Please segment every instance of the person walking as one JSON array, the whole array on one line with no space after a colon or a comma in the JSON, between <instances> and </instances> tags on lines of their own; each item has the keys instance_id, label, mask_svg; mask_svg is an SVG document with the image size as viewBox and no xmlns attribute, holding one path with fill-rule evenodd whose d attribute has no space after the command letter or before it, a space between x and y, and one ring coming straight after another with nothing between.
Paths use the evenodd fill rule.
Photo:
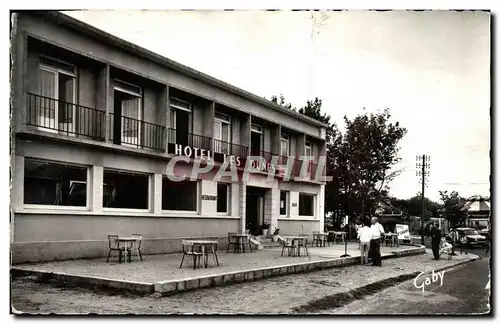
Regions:
<instances>
[{"instance_id":1,"label":"person walking","mask_svg":"<svg viewBox=\"0 0 500 324\"><path fill-rule=\"evenodd\" d=\"M378 218L376 217L372 217L371 222L372 224L370 228L371 233L370 248L372 252L373 264L371 265L376 266L381 266L381 256L380 249L381 241L382 237L385 233L383 226L378 222Z\"/></svg>"},{"instance_id":2,"label":"person walking","mask_svg":"<svg viewBox=\"0 0 500 324\"><path fill-rule=\"evenodd\" d=\"M432 249L433 255L435 260L439 260L439 249L441 242L441 238L442 236L439 227L438 223L434 223L430 230L430 232Z\"/></svg>"},{"instance_id":3,"label":"person walking","mask_svg":"<svg viewBox=\"0 0 500 324\"><path fill-rule=\"evenodd\" d=\"M372 234L371 229L363 224L361 224L361 226L358 230L358 239L360 243L361 260L361 264L368 264L368 254L370 246L370 242L372 237Z\"/></svg>"}]
</instances>

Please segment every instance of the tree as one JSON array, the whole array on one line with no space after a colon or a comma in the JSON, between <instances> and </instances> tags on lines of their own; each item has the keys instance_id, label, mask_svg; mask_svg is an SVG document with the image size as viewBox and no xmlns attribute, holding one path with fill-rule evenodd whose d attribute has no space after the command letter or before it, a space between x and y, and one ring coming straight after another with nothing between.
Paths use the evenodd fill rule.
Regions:
<instances>
[{"instance_id":1,"label":"tree","mask_svg":"<svg viewBox=\"0 0 500 324\"><path fill-rule=\"evenodd\" d=\"M275 95L272 96L270 100L273 102L278 104L288 109L294 110L295 111L296 109L292 107L291 103L286 103L284 96L281 93L278 102L278 97Z\"/></svg>"},{"instance_id":2,"label":"tree","mask_svg":"<svg viewBox=\"0 0 500 324\"><path fill-rule=\"evenodd\" d=\"M441 211L443 212L444 216L450 223L452 228L456 228L457 226L465 221L466 213L462 208L466 201L466 199L462 197L455 191L450 192L446 191L439 191L440 197L443 204Z\"/></svg>"},{"instance_id":3,"label":"tree","mask_svg":"<svg viewBox=\"0 0 500 324\"><path fill-rule=\"evenodd\" d=\"M398 143L408 131L399 125L399 122L392 123L389 109L386 109L382 112L368 115L367 113L357 116L351 120L346 117L344 119L346 126L346 133L344 139L344 144L346 152L348 169L348 174L350 178L351 186L355 193L361 206L361 215L364 217L367 208L373 208L375 203L381 198L387 195L389 183L400 174L401 170L392 170L392 167L401 160L398 156L399 148Z\"/></svg>"}]
</instances>

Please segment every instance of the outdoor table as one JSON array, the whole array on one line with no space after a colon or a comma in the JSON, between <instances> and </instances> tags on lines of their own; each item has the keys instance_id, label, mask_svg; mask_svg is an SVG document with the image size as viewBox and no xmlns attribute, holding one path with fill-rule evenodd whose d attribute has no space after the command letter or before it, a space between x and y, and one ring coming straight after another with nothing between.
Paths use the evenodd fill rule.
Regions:
<instances>
[{"instance_id":1,"label":"outdoor table","mask_svg":"<svg viewBox=\"0 0 500 324\"><path fill-rule=\"evenodd\" d=\"M283 237L286 239L288 239L292 241L292 245L294 248L292 249L297 249L297 254L299 258L300 256L300 249L298 245L294 243L296 243L298 241L303 241L307 239L307 237L305 236L291 235L287 235ZM304 246L306 245L301 245Z\"/></svg>"},{"instance_id":2,"label":"outdoor table","mask_svg":"<svg viewBox=\"0 0 500 324\"><path fill-rule=\"evenodd\" d=\"M248 244L250 251L251 252L252 252L252 248L249 240L250 234L242 233L238 233L233 235L232 236L237 238L238 242L238 252L241 251L240 247L244 248L243 249L243 253L245 253L245 239Z\"/></svg>"},{"instance_id":3,"label":"outdoor table","mask_svg":"<svg viewBox=\"0 0 500 324\"><path fill-rule=\"evenodd\" d=\"M217 253L217 249L218 241L212 240L184 240L185 242L189 242L195 246L199 246L201 250L203 261L204 259L204 268L206 268L208 263L208 254L206 254L206 252L211 253L218 266L219 266L219 263ZM207 251L207 247L211 247L211 251Z\"/></svg>"},{"instance_id":4,"label":"outdoor table","mask_svg":"<svg viewBox=\"0 0 500 324\"><path fill-rule=\"evenodd\" d=\"M316 243L316 247L318 244L318 240L320 243L320 247L325 247L328 236L329 233L321 232L314 232L313 235L313 241L311 246L315 245L314 244L315 241Z\"/></svg>"},{"instance_id":5,"label":"outdoor table","mask_svg":"<svg viewBox=\"0 0 500 324\"><path fill-rule=\"evenodd\" d=\"M136 246L137 256L140 257L140 255L137 244L138 238L133 236L129 237L122 237L120 236L116 239L120 242L126 243L124 244L125 254L125 260L127 259L128 251L133 248L132 247L133 243L136 243ZM131 259L129 255L128 261L131 262Z\"/></svg>"},{"instance_id":6,"label":"outdoor table","mask_svg":"<svg viewBox=\"0 0 500 324\"><path fill-rule=\"evenodd\" d=\"M393 245L399 246L398 238L398 234L396 233L386 233L385 236L386 237L390 240L393 246L395 246Z\"/></svg>"},{"instance_id":7,"label":"outdoor table","mask_svg":"<svg viewBox=\"0 0 500 324\"><path fill-rule=\"evenodd\" d=\"M339 237L343 240L341 241L345 240L345 237L346 233L342 231L332 231L332 232L334 235L334 244L335 242L337 237Z\"/></svg>"}]
</instances>

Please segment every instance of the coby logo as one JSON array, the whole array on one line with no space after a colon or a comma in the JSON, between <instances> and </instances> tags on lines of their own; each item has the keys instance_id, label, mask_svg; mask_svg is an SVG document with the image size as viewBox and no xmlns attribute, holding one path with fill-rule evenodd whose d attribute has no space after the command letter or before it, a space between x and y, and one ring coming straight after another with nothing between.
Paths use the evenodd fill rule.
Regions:
<instances>
[{"instance_id":1,"label":"coby logo","mask_svg":"<svg viewBox=\"0 0 500 324\"><path fill-rule=\"evenodd\" d=\"M426 274L422 271L414 280L414 286L417 288L422 289L422 293L424 294L425 286L427 286L439 280L440 280L440 286L444 285L443 284L444 275L445 271L444 270L440 272L435 273L433 269L431 276L426 277L423 281L422 283L418 284L417 282L420 278L424 278L424 277L421 277Z\"/></svg>"}]
</instances>

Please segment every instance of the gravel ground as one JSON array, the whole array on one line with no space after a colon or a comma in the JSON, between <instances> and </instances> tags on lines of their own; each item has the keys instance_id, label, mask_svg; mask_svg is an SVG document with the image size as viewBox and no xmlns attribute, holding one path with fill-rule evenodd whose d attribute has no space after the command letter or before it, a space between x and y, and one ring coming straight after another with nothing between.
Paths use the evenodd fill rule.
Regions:
<instances>
[{"instance_id":1,"label":"gravel ground","mask_svg":"<svg viewBox=\"0 0 500 324\"><path fill-rule=\"evenodd\" d=\"M429 250L427 254L393 259L383 260L383 267L353 266L302 274L298 274L272 278L259 281L205 289L164 297L123 295L106 292L95 292L80 288L66 288L19 279L12 281L11 290L12 306L18 311L29 313L87 314L91 313L104 314L167 314L171 313L220 314L277 314L292 313L294 308L306 305L324 297L343 292L384 279L417 271L427 272L444 266L457 264L461 260L473 258L471 254L459 256L450 261L446 260L433 261Z\"/></svg>"}]
</instances>

